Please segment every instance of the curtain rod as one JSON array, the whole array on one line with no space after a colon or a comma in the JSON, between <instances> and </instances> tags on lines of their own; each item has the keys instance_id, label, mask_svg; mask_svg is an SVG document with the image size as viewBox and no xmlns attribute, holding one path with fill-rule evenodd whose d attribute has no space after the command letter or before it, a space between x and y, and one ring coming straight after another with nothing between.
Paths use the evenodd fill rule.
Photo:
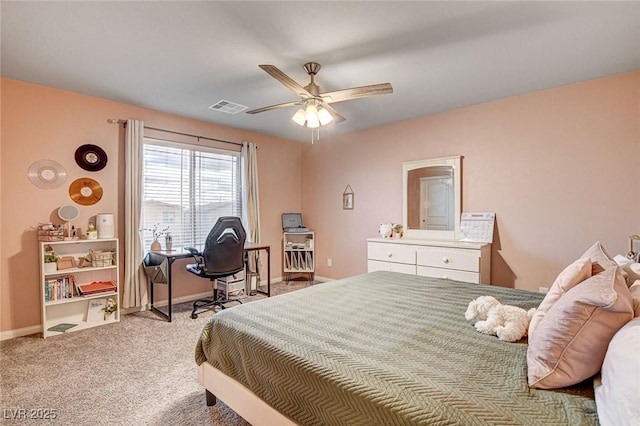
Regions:
<instances>
[{"instance_id":1,"label":"curtain rod","mask_svg":"<svg viewBox=\"0 0 640 426\"><path fill-rule=\"evenodd\" d=\"M146 129L153 130L167 133L197 138L198 142L201 139L213 141L241 146L242 146L242 143L207 137L191 134L163 129L146 126L143 127ZM120 125L121 124L126 127L127 120L119 119L107 119L108 124L116 124Z\"/></svg>"}]
</instances>

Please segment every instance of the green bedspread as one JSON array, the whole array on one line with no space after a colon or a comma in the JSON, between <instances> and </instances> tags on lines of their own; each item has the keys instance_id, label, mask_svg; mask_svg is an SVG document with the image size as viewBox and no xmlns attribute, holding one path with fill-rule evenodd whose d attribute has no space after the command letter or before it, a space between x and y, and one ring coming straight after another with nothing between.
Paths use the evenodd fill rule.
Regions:
<instances>
[{"instance_id":1,"label":"green bedspread","mask_svg":"<svg viewBox=\"0 0 640 426\"><path fill-rule=\"evenodd\" d=\"M590 425L598 423L591 382L559 391L534 390L527 387L526 342L505 343L492 336L480 334L463 316L468 303L480 295L492 295L503 303L528 308L537 306L544 295L524 291L386 272L376 272L323 284L228 309L214 315L204 328L196 349L196 363L207 362L246 386L267 403L299 424L310 425L381 425L404 424L454 425Z\"/></svg>"}]
</instances>

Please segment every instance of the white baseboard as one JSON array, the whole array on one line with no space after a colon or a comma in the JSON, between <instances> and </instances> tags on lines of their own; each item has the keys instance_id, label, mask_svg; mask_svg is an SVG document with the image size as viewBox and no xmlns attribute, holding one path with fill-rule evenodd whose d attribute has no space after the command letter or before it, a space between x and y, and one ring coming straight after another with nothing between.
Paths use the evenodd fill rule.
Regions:
<instances>
[{"instance_id":1,"label":"white baseboard","mask_svg":"<svg viewBox=\"0 0 640 426\"><path fill-rule=\"evenodd\" d=\"M0 341L9 340L15 338L29 335L38 333L42 333L42 325L35 325L32 326L0 332Z\"/></svg>"}]
</instances>

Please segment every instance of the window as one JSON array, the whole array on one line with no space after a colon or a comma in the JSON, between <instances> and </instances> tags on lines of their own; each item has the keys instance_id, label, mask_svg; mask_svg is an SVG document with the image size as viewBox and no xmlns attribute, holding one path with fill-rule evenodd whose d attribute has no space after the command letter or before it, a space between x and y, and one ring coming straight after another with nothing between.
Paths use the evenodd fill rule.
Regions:
<instances>
[{"instance_id":1,"label":"window","mask_svg":"<svg viewBox=\"0 0 640 426\"><path fill-rule=\"evenodd\" d=\"M145 138L143 168L143 245L148 248L153 240L152 230L155 224L159 224L158 229L168 229L172 236L173 247L180 248L190 246L202 248L207 235L220 216L241 216L242 209L240 153L236 152ZM163 237L160 241L164 248Z\"/></svg>"},{"instance_id":2,"label":"window","mask_svg":"<svg viewBox=\"0 0 640 426\"><path fill-rule=\"evenodd\" d=\"M176 218L176 212L171 210L169 211L164 211L163 214L163 222L175 222Z\"/></svg>"}]
</instances>

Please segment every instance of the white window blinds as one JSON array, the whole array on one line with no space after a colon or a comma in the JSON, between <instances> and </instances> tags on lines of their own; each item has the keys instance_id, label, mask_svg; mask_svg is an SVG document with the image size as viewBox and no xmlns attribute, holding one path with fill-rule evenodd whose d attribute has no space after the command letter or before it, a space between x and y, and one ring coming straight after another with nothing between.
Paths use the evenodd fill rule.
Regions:
<instances>
[{"instance_id":1,"label":"white window blinds","mask_svg":"<svg viewBox=\"0 0 640 426\"><path fill-rule=\"evenodd\" d=\"M190 246L202 249L207 235L220 216L241 216L242 211L241 180L241 160L240 153L185 144L181 144L145 138L143 169L143 241L145 248L149 247L153 240L152 230L155 226L160 230L168 229L172 237L173 248L178 250ZM163 235L159 240L163 247L165 243Z\"/></svg>"}]
</instances>

